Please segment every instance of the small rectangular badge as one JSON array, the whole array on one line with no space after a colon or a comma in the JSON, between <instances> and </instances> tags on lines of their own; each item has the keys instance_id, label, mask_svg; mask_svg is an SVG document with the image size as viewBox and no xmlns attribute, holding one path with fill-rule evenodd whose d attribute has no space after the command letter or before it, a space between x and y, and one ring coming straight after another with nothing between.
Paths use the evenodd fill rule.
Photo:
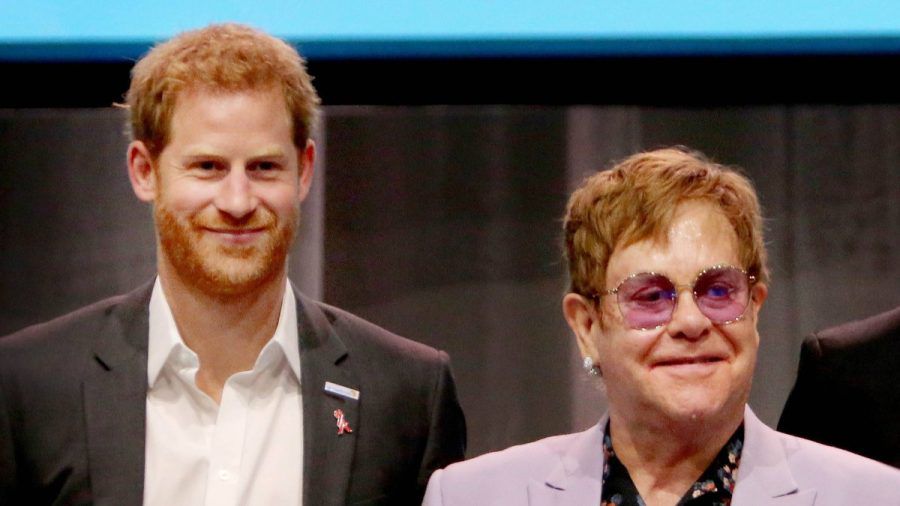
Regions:
<instances>
[{"instance_id":1,"label":"small rectangular badge","mask_svg":"<svg viewBox=\"0 0 900 506\"><path fill-rule=\"evenodd\" d=\"M355 400L359 400L360 392L354 389L330 382L326 381L324 388L325 392L339 396Z\"/></svg>"}]
</instances>

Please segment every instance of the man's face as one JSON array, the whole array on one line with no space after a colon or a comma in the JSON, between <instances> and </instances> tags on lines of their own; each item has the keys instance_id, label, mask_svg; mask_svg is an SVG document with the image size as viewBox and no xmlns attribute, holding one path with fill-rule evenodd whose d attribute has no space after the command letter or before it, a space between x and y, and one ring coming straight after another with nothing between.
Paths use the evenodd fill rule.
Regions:
<instances>
[{"instance_id":1,"label":"man's face","mask_svg":"<svg viewBox=\"0 0 900 506\"><path fill-rule=\"evenodd\" d=\"M170 141L156 160L154 210L160 249L160 272L177 276L182 282L209 294L225 296L241 294L274 280L284 273L287 255L299 223L299 206L308 189L312 159L312 144L300 153L293 143L292 124L282 95L275 90L228 93L189 91L179 95L171 122Z\"/></svg>"},{"instance_id":2,"label":"man's face","mask_svg":"<svg viewBox=\"0 0 900 506\"><path fill-rule=\"evenodd\" d=\"M595 358L604 376L612 414L622 420L642 425L673 422L730 423L743 417L743 407L748 398L758 346L757 314L767 290L760 283L751 287L752 298L741 320L728 324L713 324L698 308L688 286L700 271L715 265L740 266L737 237L730 223L713 204L700 202L686 202L677 208L675 218L667 232L668 244L661 244L648 239L614 251L608 264L606 289L611 289L628 276L641 272L662 273L679 286L677 304L669 322L653 330L637 330L629 327L623 319L615 295L603 296L601 306L603 324L594 326Z\"/></svg>"}]
</instances>

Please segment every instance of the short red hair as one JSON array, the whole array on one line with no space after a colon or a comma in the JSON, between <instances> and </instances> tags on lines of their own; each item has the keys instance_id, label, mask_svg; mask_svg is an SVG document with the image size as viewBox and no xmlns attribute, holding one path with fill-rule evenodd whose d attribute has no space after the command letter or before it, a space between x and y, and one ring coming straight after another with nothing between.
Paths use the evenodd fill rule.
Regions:
<instances>
[{"instance_id":1,"label":"short red hair","mask_svg":"<svg viewBox=\"0 0 900 506\"><path fill-rule=\"evenodd\" d=\"M126 96L126 106L130 113L129 125L132 138L144 142L153 157L157 157L169 141L171 120L178 97L186 90L199 90L215 92L229 92L276 89L283 94L293 125L295 146L304 148L316 123L320 100L306 70L304 61L295 49L284 41L244 25L232 24L219 24L181 34L156 46L136 63L132 71L131 84Z\"/></svg>"}]
</instances>

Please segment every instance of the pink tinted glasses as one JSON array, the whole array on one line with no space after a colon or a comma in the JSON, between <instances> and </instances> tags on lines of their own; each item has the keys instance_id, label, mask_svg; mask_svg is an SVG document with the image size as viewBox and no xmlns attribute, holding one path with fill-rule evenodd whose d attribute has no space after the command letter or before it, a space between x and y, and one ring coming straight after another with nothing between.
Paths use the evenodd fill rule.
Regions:
<instances>
[{"instance_id":1,"label":"pink tinted glasses","mask_svg":"<svg viewBox=\"0 0 900 506\"><path fill-rule=\"evenodd\" d=\"M756 278L742 269L727 265L715 265L699 272L690 286L677 285L664 275L652 272L644 272L633 274L624 279L616 288L591 295L590 297L598 300L605 295L616 295L619 309L627 325L634 329L647 330L661 327L669 322L676 306L679 291L684 288L690 288L697 306L702 314L715 324L729 324L742 318L750 299L750 286L756 282Z\"/></svg>"}]
</instances>

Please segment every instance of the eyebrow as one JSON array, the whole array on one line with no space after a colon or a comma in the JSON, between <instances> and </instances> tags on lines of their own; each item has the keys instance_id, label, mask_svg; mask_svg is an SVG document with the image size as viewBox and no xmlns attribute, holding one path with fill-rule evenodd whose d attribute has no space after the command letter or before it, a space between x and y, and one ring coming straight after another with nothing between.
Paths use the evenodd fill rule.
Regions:
<instances>
[{"instance_id":1,"label":"eyebrow","mask_svg":"<svg viewBox=\"0 0 900 506\"><path fill-rule=\"evenodd\" d=\"M272 146L261 150L257 153L248 158L252 160L254 159L269 158L285 158L288 156L280 146Z\"/></svg>"},{"instance_id":2,"label":"eyebrow","mask_svg":"<svg viewBox=\"0 0 900 506\"><path fill-rule=\"evenodd\" d=\"M183 156L184 159L193 160L208 158L214 158L216 159L229 158L225 155L220 153L220 151L210 146L198 146L193 148L188 149ZM287 156L283 149L279 146L270 146L259 151L246 158L252 160L278 158L286 158Z\"/></svg>"}]
</instances>

